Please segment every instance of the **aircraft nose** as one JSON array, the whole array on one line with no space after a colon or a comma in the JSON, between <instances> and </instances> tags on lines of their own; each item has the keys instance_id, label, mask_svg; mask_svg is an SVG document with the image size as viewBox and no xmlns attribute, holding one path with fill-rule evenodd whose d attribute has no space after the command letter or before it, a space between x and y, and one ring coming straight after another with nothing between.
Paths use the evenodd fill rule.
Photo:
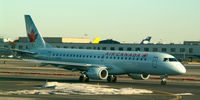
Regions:
<instances>
[{"instance_id":1,"label":"aircraft nose","mask_svg":"<svg viewBox=\"0 0 200 100\"><path fill-rule=\"evenodd\" d=\"M184 66L180 63L179 65L178 63L177 72L180 74L185 74L186 72L186 70Z\"/></svg>"}]
</instances>

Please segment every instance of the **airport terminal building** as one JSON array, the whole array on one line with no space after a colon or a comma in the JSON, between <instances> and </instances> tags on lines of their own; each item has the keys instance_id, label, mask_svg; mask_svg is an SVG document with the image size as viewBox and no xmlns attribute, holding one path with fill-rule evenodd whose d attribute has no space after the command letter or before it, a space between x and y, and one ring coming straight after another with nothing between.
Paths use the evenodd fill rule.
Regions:
<instances>
[{"instance_id":1,"label":"airport terminal building","mask_svg":"<svg viewBox=\"0 0 200 100\"><path fill-rule=\"evenodd\" d=\"M106 40L102 41L101 40L99 44L92 44L89 38L74 38L56 37L44 37L44 40L48 43L54 47L61 48L80 49L99 50L107 50L126 51L136 51L155 52L159 52L168 53L174 56L179 60L183 61L200 61L199 59L200 55L200 41L184 41L184 43L182 44L160 44L162 43L156 44L146 44L120 43L116 41L110 40ZM27 40L27 38L25 37L19 37L19 39L13 42L0 42L0 48L4 48L21 49L28 49Z\"/></svg>"}]
</instances>

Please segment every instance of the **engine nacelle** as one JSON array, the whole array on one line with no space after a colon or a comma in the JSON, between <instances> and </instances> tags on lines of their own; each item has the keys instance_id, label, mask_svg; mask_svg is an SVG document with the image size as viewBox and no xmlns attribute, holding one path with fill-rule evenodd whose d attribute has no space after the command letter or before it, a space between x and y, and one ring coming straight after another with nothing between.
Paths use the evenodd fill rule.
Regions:
<instances>
[{"instance_id":1,"label":"engine nacelle","mask_svg":"<svg viewBox=\"0 0 200 100\"><path fill-rule=\"evenodd\" d=\"M128 76L129 76L133 79L141 80L145 80L149 78L151 76L148 74L130 74L132 73L128 74Z\"/></svg>"},{"instance_id":2,"label":"engine nacelle","mask_svg":"<svg viewBox=\"0 0 200 100\"><path fill-rule=\"evenodd\" d=\"M91 79L107 79L108 75L108 69L107 71L106 67L91 67L93 68L89 68L89 70L87 72L87 76Z\"/></svg>"}]
</instances>

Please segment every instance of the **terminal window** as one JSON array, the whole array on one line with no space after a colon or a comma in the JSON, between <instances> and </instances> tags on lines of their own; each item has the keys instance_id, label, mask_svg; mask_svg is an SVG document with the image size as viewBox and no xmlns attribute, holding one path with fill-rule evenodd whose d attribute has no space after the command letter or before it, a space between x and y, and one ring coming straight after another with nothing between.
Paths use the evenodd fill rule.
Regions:
<instances>
[{"instance_id":1,"label":"terminal window","mask_svg":"<svg viewBox=\"0 0 200 100\"><path fill-rule=\"evenodd\" d=\"M83 47L79 47L79 49L83 49Z\"/></svg>"},{"instance_id":2,"label":"terminal window","mask_svg":"<svg viewBox=\"0 0 200 100\"><path fill-rule=\"evenodd\" d=\"M132 49L133 48L129 47L128 46L127 51L131 51Z\"/></svg>"},{"instance_id":3,"label":"terminal window","mask_svg":"<svg viewBox=\"0 0 200 100\"><path fill-rule=\"evenodd\" d=\"M189 53L193 53L193 48L189 48Z\"/></svg>"},{"instance_id":4,"label":"terminal window","mask_svg":"<svg viewBox=\"0 0 200 100\"><path fill-rule=\"evenodd\" d=\"M176 49L175 48L171 48L170 51L172 52L176 52Z\"/></svg>"},{"instance_id":5,"label":"terminal window","mask_svg":"<svg viewBox=\"0 0 200 100\"><path fill-rule=\"evenodd\" d=\"M91 49L91 47L87 47L87 49Z\"/></svg>"},{"instance_id":6,"label":"terminal window","mask_svg":"<svg viewBox=\"0 0 200 100\"><path fill-rule=\"evenodd\" d=\"M149 51L149 48L144 48L144 51Z\"/></svg>"},{"instance_id":7,"label":"terminal window","mask_svg":"<svg viewBox=\"0 0 200 100\"><path fill-rule=\"evenodd\" d=\"M10 46L12 47L10 48L15 49L15 46L13 45ZM27 47L26 49L28 49Z\"/></svg>"},{"instance_id":8,"label":"terminal window","mask_svg":"<svg viewBox=\"0 0 200 100\"><path fill-rule=\"evenodd\" d=\"M71 48L73 49L77 47L72 46Z\"/></svg>"},{"instance_id":9,"label":"terminal window","mask_svg":"<svg viewBox=\"0 0 200 100\"><path fill-rule=\"evenodd\" d=\"M119 47L119 51L123 51L123 48L121 47Z\"/></svg>"},{"instance_id":10,"label":"terminal window","mask_svg":"<svg viewBox=\"0 0 200 100\"><path fill-rule=\"evenodd\" d=\"M158 50L158 48L153 48L153 52L157 52Z\"/></svg>"},{"instance_id":11,"label":"terminal window","mask_svg":"<svg viewBox=\"0 0 200 100\"><path fill-rule=\"evenodd\" d=\"M185 52L185 48L180 48L180 52Z\"/></svg>"},{"instance_id":12,"label":"terminal window","mask_svg":"<svg viewBox=\"0 0 200 100\"><path fill-rule=\"evenodd\" d=\"M167 52L167 49L166 48L162 48L162 52Z\"/></svg>"},{"instance_id":13,"label":"terminal window","mask_svg":"<svg viewBox=\"0 0 200 100\"><path fill-rule=\"evenodd\" d=\"M21 45L19 45L19 49L23 49L23 46ZM4 48L6 48L5 45Z\"/></svg>"},{"instance_id":14,"label":"terminal window","mask_svg":"<svg viewBox=\"0 0 200 100\"><path fill-rule=\"evenodd\" d=\"M110 50L115 50L115 47L111 47Z\"/></svg>"},{"instance_id":15,"label":"terminal window","mask_svg":"<svg viewBox=\"0 0 200 100\"><path fill-rule=\"evenodd\" d=\"M135 51L140 51L140 48L135 48Z\"/></svg>"},{"instance_id":16,"label":"terminal window","mask_svg":"<svg viewBox=\"0 0 200 100\"><path fill-rule=\"evenodd\" d=\"M102 47L102 50L106 50L106 47Z\"/></svg>"}]
</instances>

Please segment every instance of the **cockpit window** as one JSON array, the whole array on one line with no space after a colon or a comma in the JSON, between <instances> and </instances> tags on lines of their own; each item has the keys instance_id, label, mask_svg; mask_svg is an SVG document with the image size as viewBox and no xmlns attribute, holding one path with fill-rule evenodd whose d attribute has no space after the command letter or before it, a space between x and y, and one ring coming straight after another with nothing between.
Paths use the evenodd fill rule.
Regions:
<instances>
[{"instance_id":1,"label":"cockpit window","mask_svg":"<svg viewBox=\"0 0 200 100\"><path fill-rule=\"evenodd\" d=\"M163 62L164 61L165 62L170 60L168 58L164 58Z\"/></svg>"},{"instance_id":2,"label":"cockpit window","mask_svg":"<svg viewBox=\"0 0 200 100\"><path fill-rule=\"evenodd\" d=\"M172 62L177 62L177 59L175 58L169 58L169 61Z\"/></svg>"},{"instance_id":3,"label":"cockpit window","mask_svg":"<svg viewBox=\"0 0 200 100\"><path fill-rule=\"evenodd\" d=\"M164 61L165 62L169 61L170 62L177 62L177 59L175 58L164 58L163 62Z\"/></svg>"}]
</instances>

